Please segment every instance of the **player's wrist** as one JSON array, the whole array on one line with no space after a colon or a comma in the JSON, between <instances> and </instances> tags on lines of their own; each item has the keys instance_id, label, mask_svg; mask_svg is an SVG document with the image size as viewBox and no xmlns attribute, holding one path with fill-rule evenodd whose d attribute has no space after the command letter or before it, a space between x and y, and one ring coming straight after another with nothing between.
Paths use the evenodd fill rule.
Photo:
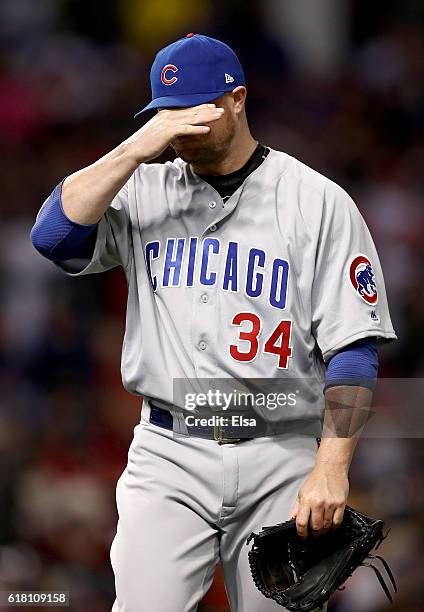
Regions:
<instances>
[{"instance_id":1,"label":"player's wrist","mask_svg":"<svg viewBox=\"0 0 424 612\"><path fill-rule=\"evenodd\" d=\"M130 142L126 141L120 145L118 153L120 157L124 162L125 164L129 166L134 170L141 164L150 161L150 160L147 156L142 154L139 149L135 142Z\"/></svg>"},{"instance_id":2,"label":"player's wrist","mask_svg":"<svg viewBox=\"0 0 424 612\"><path fill-rule=\"evenodd\" d=\"M322 446L323 441L321 441L321 446L318 451L316 457L315 469L330 474L337 474L341 476L347 476L348 474L353 454L353 450L349 444L346 444L346 441L336 440L331 444Z\"/></svg>"},{"instance_id":3,"label":"player's wrist","mask_svg":"<svg viewBox=\"0 0 424 612\"><path fill-rule=\"evenodd\" d=\"M335 477L340 478L347 479L349 474L350 463L346 462L347 461L332 462L325 459L321 460L317 458L313 471L318 475L322 475L330 477Z\"/></svg>"}]
</instances>

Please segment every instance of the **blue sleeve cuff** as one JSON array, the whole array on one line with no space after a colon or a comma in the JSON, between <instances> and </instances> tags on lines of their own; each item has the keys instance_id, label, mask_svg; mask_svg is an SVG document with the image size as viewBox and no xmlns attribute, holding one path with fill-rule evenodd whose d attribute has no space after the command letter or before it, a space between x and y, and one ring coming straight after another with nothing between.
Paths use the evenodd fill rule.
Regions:
<instances>
[{"instance_id":1,"label":"blue sleeve cuff","mask_svg":"<svg viewBox=\"0 0 424 612\"><path fill-rule=\"evenodd\" d=\"M327 364L326 384L325 389L333 386L346 385L350 385L366 387L373 390L376 387L379 362L378 356L377 341L375 337L363 339L353 343L333 355Z\"/></svg>"},{"instance_id":2,"label":"blue sleeve cuff","mask_svg":"<svg viewBox=\"0 0 424 612\"><path fill-rule=\"evenodd\" d=\"M53 261L61 261L81 257L82 253L86 253L87 243L93 240L89 240L98 224L83 225L69 219L64 212L61 199L63 180L55 188L40 210L35 223L31 231L31 240L35 248L44 256Z\"/></svg>"}]
</instances>

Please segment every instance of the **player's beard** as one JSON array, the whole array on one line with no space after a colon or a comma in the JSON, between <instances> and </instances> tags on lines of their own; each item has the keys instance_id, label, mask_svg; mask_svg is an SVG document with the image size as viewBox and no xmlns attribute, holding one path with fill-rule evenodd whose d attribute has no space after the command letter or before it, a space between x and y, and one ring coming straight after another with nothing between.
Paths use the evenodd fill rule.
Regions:
<instances>
[{"instance_id":1,"label":"player's beard","mask_svg":"<svg viewBox=\"0 0 424 612\"><path fill-rule=\"evenodd\" d=\"M172 142L171 145L177 155L187 163L193 164L196 166L211 166L222 161L227 156L234 138L236 127L233 122L229 122L219 129L213 130L206 135L202 135L190 137L181 137Z\"/></svg>"}]
</instances>

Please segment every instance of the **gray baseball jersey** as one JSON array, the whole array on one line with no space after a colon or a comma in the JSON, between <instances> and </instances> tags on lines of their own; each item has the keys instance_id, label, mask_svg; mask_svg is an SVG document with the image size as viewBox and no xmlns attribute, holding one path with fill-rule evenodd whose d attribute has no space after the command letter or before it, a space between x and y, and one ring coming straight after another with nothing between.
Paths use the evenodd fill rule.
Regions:
<instances>
[{"instance_id":1,"label":"gray baseball jersey","mask_svg":"<svg viewBox=\"0 0 424 612\"><path fill-rule=\"evenodd\" d=\"M396 338L390 318L381 266L369 230L353 201L341 187L296 159L282 152L271 150L265 160L224 203L217 191L193 172L190 166L180 159L162 164L141 164L112 202L99 224L95 249L91 261L72 260L61 264L67 273L74 275L97 273L121 265L127 277L129 294L122 358L123 385L131 392L174 405L173 379L238 379L316 379L321 381L321 396L325 370L323 362L342 347L364 337ZM316 392L308 401L298 404L292 412L287 408L286 416L299 418L323 409Z\"/></svg>"}]
</instances>

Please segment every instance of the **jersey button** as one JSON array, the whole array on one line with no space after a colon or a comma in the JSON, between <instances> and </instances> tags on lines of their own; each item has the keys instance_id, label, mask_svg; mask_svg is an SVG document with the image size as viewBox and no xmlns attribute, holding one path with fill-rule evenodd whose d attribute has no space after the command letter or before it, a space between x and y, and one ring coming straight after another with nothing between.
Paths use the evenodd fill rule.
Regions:
<instances>
[{"instance_id":1,"label":"jersey button","mask_svg":"<svg viewBox=\"0 0 424 612\"><path fill-rule=\"evenodd\" d=\"M216 203L215 201L211 201L210 203L209 201L209 207L212 209L216 207Z\"/></svg>"},{"instance_id":2,"label":"jersey button","mask_svg":"<svg viewBox=\"0 0 424 612\"><path fill-rule=\"evenodd\" d=\"M210 229L211 233L212 232L216 231L217 227L214 223L213 225L211 225L209 229Z\"/></svg>"},{"instance_id":3,"label":"jersey button","mask_svg":"<svg viewBox=\"0 0 424 612\"><path fill-rule=\"evenodd\" d=\"M205 350L207 347L207 345L205 341L200 341L199 343L199 347L201 350Z\"/></svg>"},{"instance_id":4,"label":"jersey button","mask_svg":"<svg viewBox=\"0 0 424 612\"><path fill-rule=\"evenodd\" d=\"M203 303L207 303L209 299L207 294L202 294L201 299L201 300Z\"/></svg>"}]
</instances>

